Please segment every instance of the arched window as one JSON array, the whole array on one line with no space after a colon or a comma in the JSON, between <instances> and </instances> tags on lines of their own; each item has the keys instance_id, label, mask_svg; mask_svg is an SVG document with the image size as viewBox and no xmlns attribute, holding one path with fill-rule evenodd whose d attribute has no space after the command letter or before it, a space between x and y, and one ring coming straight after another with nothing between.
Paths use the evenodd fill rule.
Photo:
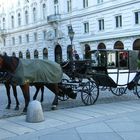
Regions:
<instances>
[{"instance_id":1,"label":"arched window","mask_svg":"<svg viewBox=\"0 0 140 140\"><path fill-rule=\"evenodd\" d=\"M33 8L33 22L36 22L37 15L36 8Z\"/></svg>"},{"instance_id":2,"label":"arched window","mask_svg":"<svg viewBox=\"0 0 140 140\"><path fill-rule=\"evenodd\" d=\"M14 16L11 16L11 27L14 28Z\"/></svg>"},{"instance_id":3,"label":"arched window","mask_svg":"<svg viewBox=\"0 0 140 140\"><path fill-rule=\"evenodd\" d=\"M21 15L22 14L18 13L18 26L21 26Z\"/></svg>"},{"instance_id":4,"label":"arched window","mask_svg":"<svg viewBox=\"0 0 140 140\"><path fill-rule=\"evenodd\" d=\"M27 25L29 22L29 15L27 9L25 12L25 24Z\"/></svg>"},{"instance_id":5,"label":"arched window","mask_svg":"<svg viewBox=\"0 0 140 140\"><path fill-rule=\"evenodd\" d=\"M62 49L60 45L56 45L55 50L55 60L57 63L61 63L62 61Z\"/></svg>"},{"instance_id":6,"label":"arched window","mask_svg":"<svg viewBox=\"0 0 140 140\"><path fill-rule=\"evenodd\" d=\"M21 51L19 53L19 58L23 58L23 55Z\"/></svg>"},{"instance_id":7,"label":"arched window","mask_svg":"<svg viewBox=\"0 0 140 140\"><path fill-rule=\"evenodd\" d=\"M116 43L115 41L114 48L115 49L124 49L124 46L122 42L121 41L117 41Z\"/></svg>"},{"instance_id":8,"label":"arched window","mask_svg":"<svg viewBox=\"0 0 140 140\"><path fill-rule=\"evenodd\" d=\"M140 39L136 39L133 44L133 50L140 50Z\"/></svg>"},{"instance_id":9,"label":"arched window","mask_svg":"<svg viewBox=\"0 0 140 140\"><path fill-rule=\"evenodd\" d=\"M26 59L30 59L30 53L28 49L26 52Z\"/></svg>"},{"instance_id":10,"label":"arched window","mask_svg":"<svg viewBox=\"0 0 140 140\"><path fill-rule=\"evenodd\" d=\"M48 50L49 49L45 48L43 50L43 59L48 59Z\"/></svg>"},{"instance_id":11,"label":"arched window","mask_svg":"<svg viewBox=\"0 0 140 140\"><path fill-rule=\"evenodd\" d=\"M38 51L36 49L34 52L34 58L38 58Z\"/></svg>"},{"instance_id":12,"label":"arched window","mask_svg":"<svg viewBox=\"0 0 140 140\"><path fill-rule=\"evenodd\" d=\"M42 7L43 19L46 19L46 11L47 13L46 8L46 4L43 4Z\"/></svg>"}]
</instances>

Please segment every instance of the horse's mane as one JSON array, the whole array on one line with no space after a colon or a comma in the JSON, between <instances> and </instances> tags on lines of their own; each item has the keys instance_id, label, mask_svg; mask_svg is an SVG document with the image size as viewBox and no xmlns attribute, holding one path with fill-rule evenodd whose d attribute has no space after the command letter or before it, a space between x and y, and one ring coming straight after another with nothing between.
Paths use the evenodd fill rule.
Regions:
<instances>
[{"instance_id":1,"label":"horse's mane","mask_svg":"<svg viewBox=\"0 0 140 140\"><path fill-rule=\"evenodd\" d=\"M0 71L3 71L10 72L14 73L17 67L19 62L19 58L15 57L15 56L1 55L0 56L3 60L3 65L1 70Z\"/></svg>"}]
</instances>

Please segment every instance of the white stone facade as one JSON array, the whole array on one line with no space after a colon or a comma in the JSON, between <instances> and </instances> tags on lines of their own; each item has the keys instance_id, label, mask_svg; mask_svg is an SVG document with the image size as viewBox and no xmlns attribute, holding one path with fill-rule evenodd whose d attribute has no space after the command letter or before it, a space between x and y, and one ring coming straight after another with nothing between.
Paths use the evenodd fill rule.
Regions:
<instances>
[{"instance_id":1,"label":"white stone facade","mask_svg":"<svg viewBox=\"0 0 140 140\"><path fill-rule=\"evenodd\" d=\"M43 49L47 49L47 53L46 57L51 60L58 61L57 59L61 59L60 61L64 60L68 59L68 48L71 44L70 40L68 36L68 26L72 25L74 32L73 47L79 54L81 59L83 59L85 55L86 44L91 50L96 49L103 47L98 44L102 43L106 49L114 49L118 45L114 46L117 41L121 42L121 46L124 49L134 49L136 42L136 47L140 47L140 0L75 0L12 0L10 5L6 4L10 1L2 0L0 2L0 23L1 33L0 52L3 53L5 52L9 55L14 55L19 56L19 52L23 53L23 58L26 58L27 49L30 53L30 58L33 59L35 49L38 53L38 58L43 59ZM57 47L59 48L57 51Z\"/></svg>"}]
</instances>

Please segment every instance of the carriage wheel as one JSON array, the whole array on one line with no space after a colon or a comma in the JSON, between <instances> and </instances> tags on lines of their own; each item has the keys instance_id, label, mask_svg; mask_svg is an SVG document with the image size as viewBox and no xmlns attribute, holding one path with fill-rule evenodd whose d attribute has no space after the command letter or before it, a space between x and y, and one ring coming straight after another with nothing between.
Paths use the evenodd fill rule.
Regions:
<instances>
[{"instance_id":1,"label":"carriage wheel","mask_svg":"<svg viewBox=\"0 0 140 140\"><path fill-rule=\"evenodd\" d=\"M81 92L81 96L82 102L86 105L93 105L96 101L98 99L99 93L99 87L97 87L96 83L93 81L88 81L83 87Z\"/></svg>"},{"instance_id":2,"label":"carriage wheel","mask_svg":"<svg viewBox=\"0 0 140 140\"><path fill-rule=\"evenodd\" d=\"M120 96L126 93L127 87L123 87L113 88L111 87L110 89L113 94L117 96Z\"/></svg>"}]
</instances>

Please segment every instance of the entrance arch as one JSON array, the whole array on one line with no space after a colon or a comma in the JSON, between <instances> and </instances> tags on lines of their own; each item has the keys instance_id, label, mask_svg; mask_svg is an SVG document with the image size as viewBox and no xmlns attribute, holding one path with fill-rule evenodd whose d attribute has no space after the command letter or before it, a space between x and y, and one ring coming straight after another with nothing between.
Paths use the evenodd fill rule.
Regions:
<instances>
[{"instance_id":1,"label":"entrance arch","mask_svg":"<svg viewBox=\"0 0 140 140\"><path fill-rule=\"evenodd\" d=\"M106 49L106 47L104 43L99 43L98 47L96 48L99 49Z\"/></svg>"},{"instance_id":2,"label":"entrance arch","mask_svg":"<svg viewBox=\"0 0 140 140\"><path fill-rule=\"evenodd\" d=\"M21 51L19 53L19 58L23 58L23 55Z\"/></svg>"},{"instance_id":3,"label":"entrance arch","mask_svg":"<svg viewBox=\"0 0 140 140\"><path fill-rule=\"evenodd\" d=\"M124 49L124 45L121 41L117 41L116 43L115 41L114 48L115 49Z\"/></svg>"},{"instance_id":4,"label":"entrance arch","mask_svg":"<svg viewBox=\"0 0 140 140\"><path fill-rule=\"evenodd\" d=\"M49 49L45 48L43 50L43 59L48 59L48 50Z\"/></svg>"},{"instance_id":5,"label":"entrance arch","mask_svg":"<svg viewBox=\"0 0 140 140\"><path fill-rule=\"evenodd\" d=\"M85 54L84 58L87 59L91 59L91 57L90 50L91 50L89 45L87 44L85 44Z\"/></svg>"},{"instance_id":6,"label":"entrance arch","mask_svg":"<svg viewBox=\"0 0 140 140\"><path fill-rule=\"evenodd\" d=\"M140 39L136 39L133 44L133 50L140 50Z\"/></svg>"},{"instance_id":7,"label":"entrance arch","mask_svg":"<svg viewBox=\"0 0 140 140\"><path fill-rule=\"evenodd\" d=\"M37 59L38 59L38 56L39 54L37 50L35 50L34 53L34 58Z\"/></svg>"},{"instance_id":8,"label":"entrance arch","mask_svg":"<svg viewBox=\"0 0 140 140\"><path fill-rule=\"evenodd\" d=\"M28 49L26 52L26 59L30 59L30 53Z\"/></svg>"},{"instance_id":9,"label":"entrance arch","mask_svg":"<svg viewBox=\"0 0 140 140\"><path fill-rule=\"evenodd\" d=\"M62 49L60 45L56 45L55 50L55 62L60 63L62 62Z\"/></svg>"}]
</instances>

